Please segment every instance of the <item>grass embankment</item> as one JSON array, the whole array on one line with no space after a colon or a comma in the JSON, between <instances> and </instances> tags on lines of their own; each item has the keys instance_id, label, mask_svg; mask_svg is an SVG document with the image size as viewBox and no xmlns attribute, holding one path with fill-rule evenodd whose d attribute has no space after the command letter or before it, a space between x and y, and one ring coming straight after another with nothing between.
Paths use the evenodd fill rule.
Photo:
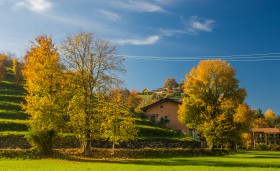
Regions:
<instances>
[{"instance_id":1,"label":"grass embankment","mask_svg":"<svg viewBox=\"0 0 280 171\"><path fill-rule=\"evenodd\" d=\"M14 75L11 69L12 68L6 67L5 75L5 79L4 80L0 82L0 135L8 135L12 134L19 135L25 135L28 129L26 120L28 117L24 112L21 107L21 103L25 100L23 99L24 91L22 84L16 84L14 79Z\"/></svg>"},{"instance_id":2,"label":"grass embankment","mask_svg":"<svg viewBox=\"0 0 280 171\"><path fill-rule=\"evenodd\" d=\"M29 159L25 160L19 159L18 160L5 158L0 159L0 170L59 170L67 170L71 171L78 170L99 170L105 171L110 170L119 171L123 171L127 170L132 171L140 171L144 170L155 171L172 171L170 170L182 171L188 170L195 171L225 171L223 170L232 171L278 171L280 168L280 152L254 151L242 151L232 154L223 156L183 157L178 156L165 158L160 157L154 158L150 157L145 159L113 159L87 158L81 157L79 158L71 157L51 159Z\"/></svg>"}]
</instances>

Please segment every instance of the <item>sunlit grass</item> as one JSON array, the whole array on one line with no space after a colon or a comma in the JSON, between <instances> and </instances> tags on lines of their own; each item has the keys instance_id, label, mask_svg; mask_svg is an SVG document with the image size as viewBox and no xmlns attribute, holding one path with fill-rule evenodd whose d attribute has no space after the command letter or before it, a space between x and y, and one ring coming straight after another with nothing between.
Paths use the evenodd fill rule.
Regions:
<instances>
[{"instance_id":1,"label":"sunlit grass","mask_svg":"<svg viewBox=\"0 0 280 171\"><path fill-rule=\"evenodd\" d=\"M154 158L152 159L105 159L83 158L84 157L76 158L69 157L52 159L32 159L22 160L6 159L4 158L0 159L0 170L45 170L67 170L71 171L78 170L87 170L110 171L112 170L117 171L141 171L145 170L150 171L217 171L276 171L280 170L280 152L259 152L255 151L249 152L239 152L235 154L225 156L197 157Z\"/></svg>"},{"instance_id":2,"label":"sunlit grass","mask_svg":"<svg viewBox=\"0 0 280 171\"><path fill-rule=\"evenodd\" d=\"M15 135L27 135L28 133L28 131L1 131L0 134L0 136L4 136Z\"/></svg>"}]
</instances>

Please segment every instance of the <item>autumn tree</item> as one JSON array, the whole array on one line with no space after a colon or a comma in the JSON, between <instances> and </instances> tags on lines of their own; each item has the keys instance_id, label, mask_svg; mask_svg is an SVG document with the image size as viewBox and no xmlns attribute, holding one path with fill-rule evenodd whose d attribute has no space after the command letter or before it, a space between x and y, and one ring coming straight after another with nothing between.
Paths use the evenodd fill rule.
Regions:
<instances>
[{"instance_id":1,"label":"autumn tree","mask_svg":"<svg viewBox=\"0 0 280 171\"><path fill-rule=\"evenodd\" d=\"M271 127L275 127L277 125L277 121L279 120L278 116L276 116L275 112L274 112L270 109L268 109L265 113L264 118L265 116L265 119L267 122L270 128Z\"/></svg>"},{"instance_id":2,"label":"autumn tree","mask_svg":"<svg viewBox=\"0 0 280 171\"><path fill-rule=\"evenodd\" d=\"M144 95L148 95L150 92L150 90L146 88L142 90L142 94Z\"/></svg>"},{"instance_id":3,"label":"autumn tree","mask_svg":"<svg viewBox=\"0 0 280 171\"><path fill-rule=\"evenodd\" d=\"M124 141L133 140L136 136L138 131L137 130L135 124L135 118L133 117L133 113L129 112L130 103L126 96L125 97L122 91L117 89L115 89L110 91L107 97L106 103L103 106L103 110L101 129L102 136L106 139L108 139L111 143L112 141L112 154L114 154L115 145L117 145L121 142Z\"/></svg>"},{"instance_id":4,"label":"autumn tree","mask_svg":"<svg viewBox=\"0 0 280 171\"><path fill-rule=\"evenodd\" d=\"M254 128L268 128L269 126L267 122L264 118L254 118L253 125Z\"/></svg>"},{"instance_id":5,"label":"autumn tree","mask_svg":"<svg viewBox=\"0 0 280 171\"><path fill-rule=\"evenodd\" d=\"M129 92L129 96L127 98L128 107L130 111L131 112L135 112L136 108L138 108L141 103L143 99L141 96L139 96L137 91L136 90L132 90Z\"/></svg>"},{"instance_id":6,"label":"autumn tree","mask_svg":"<svg viewBox=\"0 0 280 171\"><path fill-rule=\"evenodd\" d=\"M172 78L168 78L165 82L163 88L165 88L169 90L173 90L171 89L178 87L178 82L177 84L176 79Z\"/></svg>"},{"instance_id":7,"label":"autumn tree","mask_svg":"<svg viewBox=\"0 0 280 171\"><path fill-rule=\"evenodd\" d=\"M48 154L52 153L53 138L54 138L57 132L59 132L62 126L63 122L61 115L62 111L61 106L61 100L60 96L61 92L60 81L62 77L62 68L59 62L59 55L56 48L52 42L52 38L47 36L42 36L35 38L36 42L32 42L31 47L27 52L24 58L24 66L23 73L26 83L24 87L27 91L27 95L25 96L26 104L23 106L26 111L26 113L30 115L29 122L30 129L30 133L29 137L33 145L44 154Z\"/></svg>"},{"instance_id":8,"label":"autumn tree","mask_svg":"<svg viewBox=\"0 0 280 171\"><path fill-rule=\"evenodd\" d=\"M244 102L246 95L246 90L238 86L239 81L235 77L235 70L226 61L218 60L205 60L200 62L198 66L192 69L189 74L186 75L186 81L184 85L184 96L182 104L179 109L179 120L187 125L191 129L197 129L201 136L205 138L209 147L213 149L213 145L227 145L233 147L235 143L241 140L240 133L244 132L248 129L246 125L250 125L248 123L252 117L252 110Z\"/></svg>"},{"instance_id":9,"label":"autumn tree","mask_svg":"<svg viewBox=\"0 0 280 171\"><path fill-rule=\"evenodd\" d=\"M64 62L68 70L70 70L73 74L72 84L74 84L73 96L70 102L69 111L71 123L74 125L76 129L74 133L79 137L83 145L85 155L90 155L91 141L98 136L96 131L100 125L98 120L100 112L96 109L98 105L98 101L97 94L109 90L112 85L117 85L121 83L118 75L125 72L123 65L124 60L121 56L117 55L117 48L109 42L101 39L96 39L92 33L87 33L81 32L75 35L69 35L62 45L61 50L64 57Z\"/></svg>"},{"instance_id":10,"label":"autumn tree","mask_svg":"<svg viewBox=\"0 0 280 171\"><path fill-rule=\"evenodd\" d=\"M19 84L22 76L21 75L21 65L15 57L12 61L12 70L14 74L14 77L16 84Z\"/></svg>"},{"instance_id":11,"label":"autumn tree","mask_svg":"<svg viewBox=\"0 0 280 171\"><path fill-rule=\"evenodd\" d=\"M5 67L7 60L8 56L4 54L0 54L0 81L2 81L5 77Z\"/></svg>"},{"instance_id":12,"label":"autumn tree","mask_svg":"<svg viewBox=\"0 0 280 171\"><path fill-rule=\"evenodd\" d=\"M250 148L253 142L252 139L253 141L253 137L251 133L246 133L248 132L242 134L242 140L243 146L247 148L247 149L251 149Z\"/></svg>"}]
</instances>

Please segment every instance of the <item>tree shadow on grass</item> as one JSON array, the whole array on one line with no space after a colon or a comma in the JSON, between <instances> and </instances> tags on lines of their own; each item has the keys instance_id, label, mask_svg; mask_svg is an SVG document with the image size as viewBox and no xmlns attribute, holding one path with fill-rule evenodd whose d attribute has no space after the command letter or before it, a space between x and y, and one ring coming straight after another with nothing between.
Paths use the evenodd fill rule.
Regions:
<instances>
[{"instance_id":1,"label":"tree shadow on grass","mask_svg":"<svg viewBox=\"0 0 280 171\"><path fill-rule=\"evenodd\" d=\"M243 161L238 162L228 161L218 161L208 160L204 160L200 158L199 160L178 159L171 159L167 161L138 161L133 163L133 164L144 165L152 165L171 166L203 166L222 167L257 167L266 168L271 167L276 168L280 168L280 163L273 163L275 164L268 163L250 162L251 163L245 162L241 162Z\"/></svg>"},{"instance_id":2,"label":"tree shadow on grass","mask_svg":"<svg viewBox=\"0 0 280 171\"><path fill-rule=\"evenodd\" d=\"M256 158L256 161L248 161L241 159L243 158L233 160L233 158L225 156L223 156L223 159L228 157L228 160L219 160L220 157L217 157L217 161L215 156L211 157L193 157L171 158L149 158L145 159L143 158L139 159L111 158L99 158L89 157L89 158L73 156L65 155L61 154L60 156L57 156L59 159L76 162L86 162L103 163L126 164L140 165L159 166L200 166L223 167L248 167L271 168L280 168L280 162L273 162L275 163L267 162L268 163L262 162L257 162L262 160L260 155L259 157L253 156L249 158ZM263 154L264 158L269 158L268 156L264 155ZM273 157L277 158L276 156Z\"/></svg>"}]
</instances>

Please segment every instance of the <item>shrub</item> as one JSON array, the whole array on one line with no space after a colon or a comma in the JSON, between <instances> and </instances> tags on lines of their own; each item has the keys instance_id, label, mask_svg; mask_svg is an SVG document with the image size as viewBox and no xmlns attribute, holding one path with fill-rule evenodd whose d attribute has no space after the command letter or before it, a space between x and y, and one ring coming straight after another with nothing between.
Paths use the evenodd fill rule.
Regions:
<instances>
[{"instance_id":1,"label":"shrub","mask_svg":"<svg viewBox=\"0 0 280 171\"><path fill-rule=\"evenodd\" d=\"M41 131L35 130L30 130L29 134L27 136L28 141L30 142L34 149L38 151L38 152L43 154L44 155L50 155L54 152L52 151L53 147L53 139L55 138L56 134L54 130L45 130Z\"/></svg>"},{"instance_id":2,"label":"shrub","mask_svg":"<svg viewBox=\"0 0 280 171\"><path fill-rule=\"evenodd\" d=\"M246 148L249 150L253 149L252 148L252 145L248 144Z\"/></svg>"},{"instance_id":3,"label":"shrub","mask_svg":"<svg viewBox=\"0 0 280 171\"><path fill-rule=\"evenodd\" d=\"M280 146L278 145L277 145L272 144L268 146L268 149L274 151L280 151Z\"/></svg>"},{"instance_id":4,"label":"shrub","mask_svg":"<svg viewBox=\"0 0 280 171\"><path fill-rule=\"evenodd\" d=\"M256 150L267 150L268 148L268 146L267 145L262 143L260 143L256 144L256 148L255 146Z\"/></svg>"}]
</instances>

